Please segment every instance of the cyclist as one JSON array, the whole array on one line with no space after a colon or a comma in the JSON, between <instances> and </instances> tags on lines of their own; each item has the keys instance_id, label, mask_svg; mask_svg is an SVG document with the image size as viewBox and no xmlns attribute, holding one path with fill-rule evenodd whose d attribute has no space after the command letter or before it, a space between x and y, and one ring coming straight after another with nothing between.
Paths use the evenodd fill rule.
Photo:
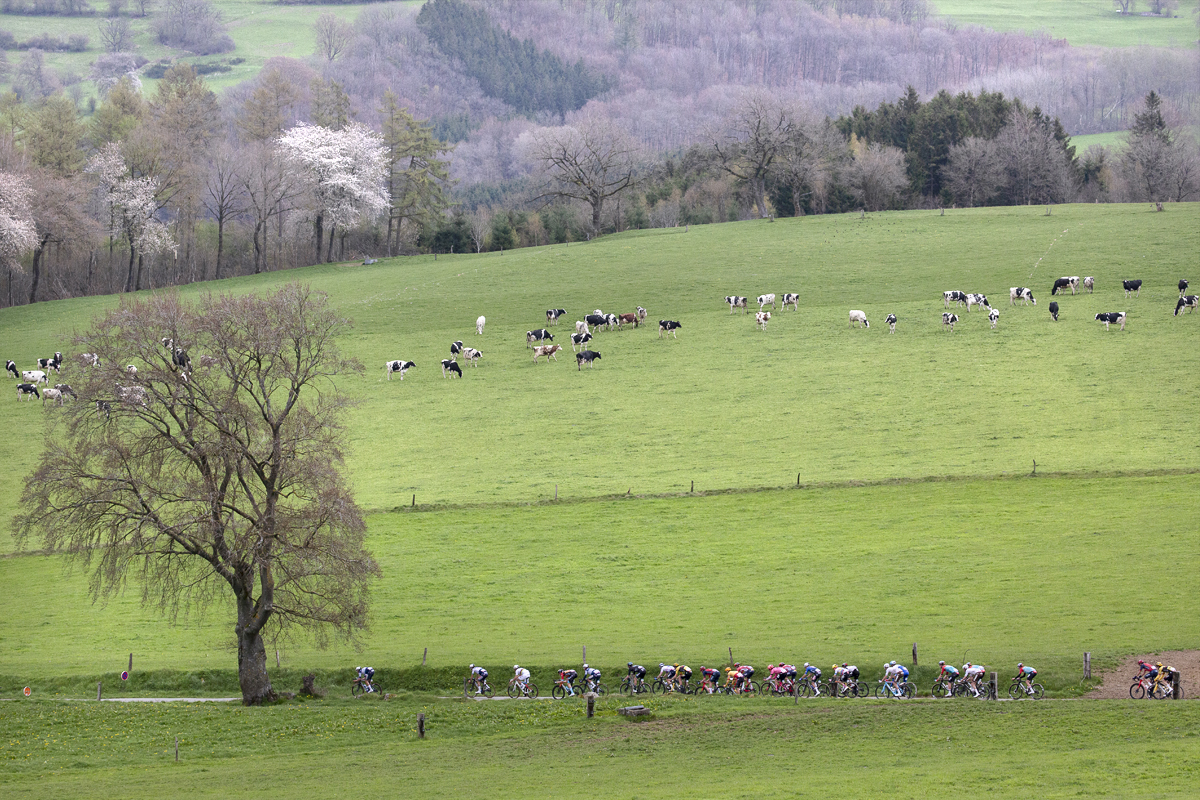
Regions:
<instances>
[{"instance_id":1,"label":"cyclist","mask_svg":"<svg viewBox=\"0 0 1200 800\"><path fill-rule=\"evenodd\" d=\"M1149 676L1147 675L1154 670L1154 667L1146 661L1139 659L1138 664L1138 673L1136 677L1139 679Z\"/></svg>"},{"instance_id":2,"label":"cyclist","mask_svg":"<svg viewBox=\"0 0 1200 800\"><path fill-rule=\"evenodd\" d=\"M1174 671L1172 667L1164 667L1163 662L1156 662L1152 670L1146 677L1152 681L1151 691L1147 693L1147 698L1151 698L1154 694L1160 684L1169 681L1169 675L1168 670Z\"/></svg>"},{"instance_id":3,"label":"cyclist","mask_svg":"<svg viewBox=\"0 0 1200 800\"><path fill-rule=\"evenodd\" d=\"M570 696L575 696L575 688L574 683L578 676L577 672L572 667L559 671L560 680L566 681L566 688Z\"/></svg>"},{"instance_id":4,"label":"cyclist","mask_svg":"<svg viewBox=\"0 0 1200 800\"><path fill-rule=\"evenodd\" d=\"M585 688L592 691L601 678L601 674L600 670L590 667L586 662L583 666L583 675L585 683Z\"/></svg>"},{"instance_id":5,"label":"cyclist","mask_svg":"<svg viewBox=\"0 0 1200 800\"><path fill-rule=\"evenodd\" d=\"M981 690L981 685L986 669L983 665L974 664L968 662L963 665L963 673L966 684L969 687L977 698Z\"/></svg>"},{"instance_id":6,"label":"cyclist","mask_svg":"<svg viewBox=\"0 0 1200 800\"><path fill-rule=\"evenodd\" d=\"M471 678L475 684L476 688L476 694L482 694L482 690L488 676L488 672L485 668L471 664L470 666L471 674Z\"/></svg>"},{"instance_id":7,"label":"cyclist","mask_svg":"<svg viewBox=\"0 0 1200 800\"><path fill-rule=\"evenodd\" d=\"M1018 671L1017 678L1024 683L1024 687L1027 694L1034 694L1032 687L1032 680L1037 674L1037 670L1031 666L1027 666L1022 663L1018 663L1017 667Z\"/></svg>"},{"instance_id":8,"label":"cyclist","mask_svg":"<svg viewBox=\"0 0 1200 800\"><path fill-rule=\"evenodd\" d=\"M357 678L361 682L364 692L374 692L373 677L375 673L374 669L368 666L356 667Z\"/></svg>"},{"instance_id":9,"label":"cyclist","mask_svg":"<svg viewBox=\"0 0 1200 800\"><path fill-rule=\"evenodd\" d=\"M833 672L831 691L835 696L838 692L839 686L843 683L844 671L840 665L834 664L830 666Z\"/></svg>"},{"instance_id":10,"label":"cyclist","mask_svg":"<svg viewBox=\"0 0 1200 800\"><path fill-rule=\"evenodd\" d=\"M822 674L820 669L806 662L804 665L804 670L803 679L811 684L815 695L819 694L818 682Z\"/></svg>"},{"instance_id":11,"label":"cyclist","mask_svg":"<svg viewBox=\"0 0 1200 800\"><path fill-rule=\"evenodd\" d=\"M728 688L731 687L736 689L740 683L740 673L736 672L733 667L726 667L724 671L725 675L724 686Z\"/></svg>"},{"instance_id":12,"label":"cyclist","mask_svg":"<svg viewBox=\"0 0 1200 800\"><path fill-rule=\"evenodd\" d=\"M769 681L773 684L776 691L782 691L783 687L783 679L786 673L782 664L779 665L769 664L768 669Z\"/></svg>"},{"instance_id":13,"label":"cyclist","mask_svg":"<svg viewBox=\"0 0 1200 800\"><path fill-rule=\"evenodd\" d=\"M1168 685L1169 689L1168 692L1173 692L1174 686L1174 681L1177 677L1179 673L1173 666L1168 665L1160 668L1160 677L1162 682Z\"/></svg>"},{"instance_id":14,"label":"cyclist","mask_svg":"<svg viewBox=\"0 0 1200 800\"><path fill-rule=\"evenodd\" d=\"M674 666L660 662L660 671L657 678L666 686L670 687L672 686L676 670Z\"/></svg>"},{"instance_id":15,"label":"cyclist","mask_svg":"<svg viewBox=\"0 0 1200 800\"><path fill-rule=\"evenodd\" d=\"M644 682L647 671L645 667L640 665L636 665L628 661L627 666L628 670L627 675L630 679L631 686L636 689L641 686Z\"/></svg>"},{"instance_id":16,"label":"cyclist","mask_svg":"<svg viewBox=\"0 0 1200 800\"><path fill-rule=\"evenodd\" d=\"M939 680L943 678L947 679L947 688L948 696L952 696L955 682L959 676L959 670L953 666L947 664L943 661L939 661L940 671L938 677Z\"/></svg>"},{"instance_id":17,"label":"cyclist","mask_svg":"<svg viewBox=\"0 0 1200 800\"><path fill-rule=\"evenodd\" d=\"M842 668L842 681L857 688L857 683L860 677L860 672L857 666L843 663Z\"/></svg>"},{"instance_id":18,"label":"cyclist","mask_svg":"<svg viewBox=\"0 0 1200 800\"><path fill-rule=\"evenodd\" d=\"M518 665L514 665L514 679L521 692L523 693L527 692L528 682L530 678L530 673L528 669L523 668Z\"/></svg>"},{"instance_id":19,"label":"cyclist","mask_svg":"<svg viewBox=\"0 0 1200 800\"><path fill-rule=\"evenodd\" d=\"M688 686L688 682L693 673L692 669L685 664L683 665L675 664L676 674L676 684L686 693Z\"/></svg>"},{"instance_id":20,"label":"cyclist","mask_svg":"<svg viewBox=\"0 0 1200 800\"><path fill-rule=\"evenodd\" d=\"M702 665L700 668L701 676L702 676L700 689L705 689L710 695L717 687L719 682L720 674L719 670L715 668L707 668ZM704 685L708 684L707 689Z\"/></svg>"},{"instance_id":21,"label":"cyclist","mask_svg":"<svg viewBox=\"0 0 1200 800\"><path fill-rule=\"evenodd\" d=\"M743 690L750 681L751 677L755 674L755 669L750 665L740 665L740 663L735 663L736 678L736 686L738 690Z\"/></svg>"},{"instance_id":22,"label":"cyclist","mask_svg":"<svg viewBox=\"0 0 1200 800\"><path fill-rule=\"evenodd\" d=\"M795 665L787 664L780 664L781 667L784 671L785 677L790 678L794 680L797 676L798 672Z\"/></svg>"}]
</instances>

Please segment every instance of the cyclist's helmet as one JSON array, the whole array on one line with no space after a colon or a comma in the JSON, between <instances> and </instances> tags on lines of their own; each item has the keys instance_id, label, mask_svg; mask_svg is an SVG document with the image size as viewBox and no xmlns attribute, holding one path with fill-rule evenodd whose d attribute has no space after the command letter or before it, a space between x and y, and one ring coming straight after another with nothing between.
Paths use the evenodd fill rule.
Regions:
<instances>
[{"instance_id":1,"label":"cyclist's helmet","mask_svg":"<svg viewBox=\"0 0 1200 800\"><path fill-rule=\"evenodd\" d=\"M634 666L633 665L632 662L627 662L627 666L630 667Z\"/></svg>"},{"instance_id":2,"label":"cyclist's helmet","mask_svg":"<svg viewBox=\"0 0 1200 800\"><path fill-rule=\"evenodd\" d=\"M583 666L584 669L587 669L589 665L586 663L584 663Z\"/></svg>"},{"instance_id":3,"label":"cyclist's helmet","mask_svg":"<svg viewBox=\"0 0 1200 800\"><path fill-rule=\"evenodd\" d=\"M519 665L514 664L513 670L518 670L520 669Z\"/></svg>"},{"instance_id":4,"label":"cyclist's helmet","mask_svg":"<svg viewBox=\"0 0 1200 800\"><path fill-rule=\"evenodd\" d=\"M1019 662L1017 666L1019 668L1023 667L1024 666L1023 663Z\"/></svg>"},{"instance_id":5,"label":"cyclist's helmet","mask_svg":"<svg viewBox=\"0 0 1200 800\"><path fill-rule=\"evenodd\" d=\"M768 667L769 671L771 669L774 669L774 664L769 664Z\"/></svg>"},{"instance_id":6,"label":"cyclist's helmet","mask_svg":"<svg viewBox=\"0 0 1200 800\"><path fill-rule=\"evenodd\" d=\"M945 664L944 659L943 661L939 661L939 666L944 666Z\"/></svg>"},{"instance_id":7,"label":"cyclist's helmet","mask_svg":"<svg viewBox=\"0 0 1200 800\"><path fill-rule=\"evenodd\" d=\"M804 665L805 668L809 667L811 665L807 662L805 662Z\"/></svg>"},{"instance_id":8,"label":"cyclist's helmet","mask_svg":"<svg viewBox=\"0 0 1200 800\"><path fill-rule=\"evenodd\" d=\"M665 666L666 665L662 662L661 661L659 665L661 669L661 667Z\"/></svg>"},{"instance_id":9,"label":"cyclist's helmet","mask_svg":"<svg viewBox=\"0 0 1200 800\"><path fill-rule=\"evenodd\" d=\"M898 663L894 660L892 660L891 662L890 660L889 666L894 666Z\"/></svg>"},{"instance_id":10,"label":"cyclist's helmet","mask_svg":"<svg viewBox=\"0 0 1200 800\"><path fill-rule=\"evenodd\" d=\"M740 668L740 662L734 664L734 668Z\"/></svg>"},{"instance_id":11,"label":"cyclist's helmet","mask_svg":"<svg viewBox=\"0 0 1200 800\"><path fill-rule=\"evenodd\" d=\"M848 662L846 662L842 664L843 668L847 667L848 666Z\"/></svg>"},{"instance_id":12,"label":"cyclist's helmet","mask_svg":"<svg viewBox=\"0 0 1200 800\"><path fill-rule=\"evenodd\" d=\"M475 665L473 663L469 665L469 668L473 670L475 667Z\"/></svg>"}]
</instances>

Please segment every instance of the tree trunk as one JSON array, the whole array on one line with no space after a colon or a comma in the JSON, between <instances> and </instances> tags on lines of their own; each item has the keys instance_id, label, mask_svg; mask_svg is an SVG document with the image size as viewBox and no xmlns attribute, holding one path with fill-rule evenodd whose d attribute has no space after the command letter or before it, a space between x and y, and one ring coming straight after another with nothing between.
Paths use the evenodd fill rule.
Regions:
<instances>
[{"instance_id":1,"label":"tree trunk","mask_svg":"<svg viewBox=\"0 0 1200 800\"><path fill-rule=\"evenodd\" d=\"M133 291L134 281L134 268L136 257L136 248L131 241L130 246L130 254L124 290L125 294Z\"/></svg>"},{"instance_id":2,"label":"tree trunk","mask_svg":"<svg viewBox=\"0 0 1200 800\"><path fill-rule=\"evenodd\" d=\"M141 280L143 269L143 257L141 253L139 253L137 259L137 266L135 282L135 290L141 290Z\"/></svg>"},{"instance_id":3,"label":"tree trunk","mask_svg":"<svg viewBox=\"0 0 1200 800\"><path fill-rule=\"evenodd\" d=\"M222 256L223 250L223 239L224 215L218 216L218 245L216 255L215 273L214 278L221 279Z\"/></svg>"},{"instance_id":4,"label":"tree trunk","mask_svg":"<svg viewBox=\"0 0 1200 800\"><path fill-rule=\"evenodd\" d=\"M593 235L598 235L600 231L600 227L604 198L598 198L592 201L592 223Z\"/></svg>"},{"instance_id":5,"label":"tree trunk","mask_svg":"<svg viewBox=\"0 0 1200 800\"><path fill-rule=\"evenodd\" d=\"M238 597L238 622L235 628L238 640L238 661L239 683L243 697L243 704L247 706L271 702L276 699L267 670L267 660L265 643L261 635L261 626L255 619L255 605L251 599Z\"/></svg>"},{"instance_id":6,"label":"tree trunk","mask_svg":"<svg viewBox=\"0 0 1200 800\"><path fill-rule=\"evenodd\" d=\"M315 256L314 263L321 263L322 257L323 229L323 215L317 214L314 224L314 233L316 245L315 248Z\"/></svg>"},{"instance_id":7,"label":"tree trunk","mask_svg":"<svg viewBox=\"0 0 1200 800\"><path fill-rule=\"evenodd\" d=\"M754 201L761 220L767 218L767 211L765 201L765 181L762 177L754 176L750 182L752 191L754 192Z\"/></svg>"},{"instance_id":8,"label":"tree trunk","mask_svg":"<svg viewBox=\"0 0 1200 800\"><path fill-rule=\"evenodd\" d=\"M264 229L264 225L261 220L256 223L253 234L254 258L254 273L258 274L262 272L261 264L264 256L263 251L263 246L261 240L261 235Z\"/></svg>"},{"instance_id":9,"label":"tree trunk","mask_svg":"<svg viewBox=\"0 0 1200 800\"><path fill-rule=\"evenodd\" d=\"M334 244L335 236L336 223L331 226L328 237L328 244L326 258L326 263L331 263L333 259L332 252ZM319 244L318 246L317 260L320 261Z\"/></svg>"},{"instance_id":10,"label":"tree trunk","mask_svg":"<svg viewBox=\"0 0 1200 800\"><path fill-rule=\"evenodd\" d=\"M29 296L29 304L36 302L36 294L40 279L41 259L44 252L44 248L50 236L44 236L39 242L38 246L34 250L31 268L31 284Z\"/></svg>"}]
</instances>

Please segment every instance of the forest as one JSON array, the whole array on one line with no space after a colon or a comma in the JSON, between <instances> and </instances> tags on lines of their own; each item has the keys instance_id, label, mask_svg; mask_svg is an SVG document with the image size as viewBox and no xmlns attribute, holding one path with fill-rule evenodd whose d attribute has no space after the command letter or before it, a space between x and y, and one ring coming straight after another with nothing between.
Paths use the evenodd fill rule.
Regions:
<instances>
[{"instance_id":1,"label":"forest","mask_svg":"<svg viewBox=\"0 0 1200 800\"><path fill-rule=\"evenodd\" d=\"M582 239L630 228L700 224L757 217L1000 204L1130 201L1173 202L1200 199L1198 47L1100 48L1035 34L959 25L922 0L725 0L703 5L672 0L520 2L513 0L433 0L418 7L383 2L361 6L354 21L323 11L312 26L317 51L308 58L274 57L253 78L216 93L202 74L230 67L182 60L147 63L114 15L98 22L106 50L90 67L100 97L84 102L77 81L50 66L44 50L0 35L22 54L17 64L0 62L12 85L0 98L0 255L4 260L3 305L98 293L131 291L329 261L414 253L494 250ZM206 0L169 0L133 6L159 36L201 53L228 52L233 45L219 10ZM1120 146L1076 148L1073 135L1123 130ZM85 9L57 5L47 13L89 14Z\"/></svg>"}]
</instances>

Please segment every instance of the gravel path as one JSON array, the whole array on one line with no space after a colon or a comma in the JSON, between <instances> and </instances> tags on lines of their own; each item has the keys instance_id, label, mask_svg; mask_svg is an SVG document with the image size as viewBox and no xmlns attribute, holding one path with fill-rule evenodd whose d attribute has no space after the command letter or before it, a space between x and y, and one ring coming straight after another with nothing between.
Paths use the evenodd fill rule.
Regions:
<instances>
[{"instance_id":1,"label":"gravel path","mask_svg":"<svg viewBox=\"0 0 1200 800\"><path fill-rule=\"evenodd\" d=\"M1129 699L1129 686L1132 678L1137 672L1137 662L1140 658L1152 664L1160 661L1179 670L1185 699L1195 699L1200 696L1200 683L1197 679L1200 674L1200 650L1188 650L1186 651L1167 651L1156 653L1135 655L1128 658L1115 670L1101 675L1103 683L1084 697L1107 699Z\"/></svg>"}]
</instances>

